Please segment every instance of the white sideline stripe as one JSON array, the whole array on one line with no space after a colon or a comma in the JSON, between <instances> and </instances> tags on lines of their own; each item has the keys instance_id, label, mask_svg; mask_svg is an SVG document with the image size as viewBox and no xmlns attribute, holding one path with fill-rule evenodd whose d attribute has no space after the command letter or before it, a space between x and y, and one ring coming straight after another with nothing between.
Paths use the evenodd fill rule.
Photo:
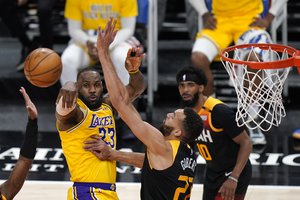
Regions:
<instances>
[{"instance_id":1,"label":"white sideline stripe","mask_svg":"<svg viewBox=\"0 0 300 200\"><path fill-rule=\"evenodd\" d=\"M58 185L65 185L69 186L72 185L72 182L68 181L50 181L26 180L24 184L41 184ZM283 189L298 188L300 191L300 186L296 186L278 185L250 185L249 188L260 189L277 189L275 188ZM140 184L141 183L129 182L117 182L116 185L123 186L139 186ZM193 187L203 187L203 184L194 184ZM0 183L4 182L6 180L0 180Z\"/></svg>"},{"instance_id":2,"label":"white sideline stripe","mask_svg":"<svg viewBox=\"0 0 300 200\"><path fill-rule=\"evenodd\" d=\"M14 199L17 200L31 200L38 199L49 200L56 199L58 200L63 199L63 200L67 199L67 192L68 188L73 184L69 181L43 181L27 180L21 190ZM275 200L282 200L286 199L293 200L299 200L300 192L300 186L291 186L265 185L250 185L246 196L245 200L270 199ZM120 200L140 200L139 190L140 192L140 183L124 182L117 182L117 192ZM198 200L202 197L203 184L194 184L191 197L191 200ZM0 183L4 182L6 180L0 180Z\"/></svg>"}]
</instances>

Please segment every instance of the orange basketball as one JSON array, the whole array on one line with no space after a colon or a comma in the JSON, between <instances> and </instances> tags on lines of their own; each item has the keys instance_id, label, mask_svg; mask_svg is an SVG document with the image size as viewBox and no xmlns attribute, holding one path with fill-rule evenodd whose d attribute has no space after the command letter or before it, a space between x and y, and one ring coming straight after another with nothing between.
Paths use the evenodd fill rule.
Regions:
<instances>
[{"instance_id":1,"label":"orange basketball","mask_svg":"<svg viewBox=\"0 0 300 200\"><path fill-rule=\"evenodd\" d=\"M24 64L24 73L28 81L35 86L43 88L48 87L54 84L59 80L62 70L62 65L60 56L54 51L50 49L46 48L38 48L31 52L27 57Z\"/></svg>"}]
</instances>

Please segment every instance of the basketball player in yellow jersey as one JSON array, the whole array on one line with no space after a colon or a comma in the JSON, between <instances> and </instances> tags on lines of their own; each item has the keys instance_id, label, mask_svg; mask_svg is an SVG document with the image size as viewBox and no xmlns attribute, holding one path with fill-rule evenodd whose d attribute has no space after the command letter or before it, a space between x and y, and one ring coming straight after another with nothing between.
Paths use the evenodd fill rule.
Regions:
<instances>
[{"instance_id":1,"label":"basketball player in yellow jersey","mask_svg":"<svg viewBox=\"0 0 300 200\"><path fill-rule=\"evenodd\" d=\"M138 13L137 6L137 0L67 0L65 8L65 17L67 18L68 30L71 40L68 46L64 51L61 58L64 66L60 80L62 85L68 81L76 81L76 76L79 69L90 65L99 62L96 49L97 29L98 26L104 27L110 18L114 18L117 19L117 28L119 31L114 42L110 47L110 55L115 66L119 77L126 86L129 81L129 75L126 70L124 64L128 49L140 44L133 36L135 28L136 18ZM129 39L132 42L128 42Z\"/></svg>"},{"instance_id":2,"label":"basketball player in yellow jersey","mask_svg":"<svg viewBox=\"0 0 300 200\"><path fill-rule=\"evenodd\" d=\"M100 136L105 143L115 150L117 141L116 134L115 122L109 96L102 97L103 88L99 72L92 68L87 68L79 71L77 78L77 83L71 81L62 86L57 99L56 113L57 123L57 129L59 133L64 154L70 171L71 179L74 183L68 192L68 199L76 199L80 200L91 199L100 199L104 200L113 199L118 199L115 186L116 178L116 163L113 161L102 161L97 158L90 152L83 150L84 142L90 140L92 136ZM139 49L129 49L126 61L126 67L130 74L130 81L126 88L131 102L142 93L145 87L143 77L141 73L138 69L144 56Z\"/></svg>"},{"instance_id":3,"label":"basketball player in yellow jersey","mask_svg":"<svg viewBox=\"0 0 300 200\"><path fill-rule=\"evenodd\" d=\"M12 200L21 189L27 176L28 172L31 167L34 157L35 157L38 137L38 128L37 124L38 112L34 104L32 103L30 98L22 86L19 90L23 96L28 115L28 120L24 140L22 145L20 149L20 154L15 166L13 170L10 174L8 179L0 185L0 200Z\"/></svg>"},{"instance_id":4,"label":"basketball player in yellow jersey","mask_svg":"<svg viewBox=\"0 0 300 200\"><path fill-rule=\"evenodd\" d=\"M285 2L285 0L271 0L269 5L264 6L263 3L269 3L269 1L263 0L211 0L211 5L205 4L205 0L189 0L191 3L202 17L203 24L203 28L197 35L192 51L192 55L191 59L194 66L200 68L204 71L208 81L204 93L207 95L211 95L214 93L213 76L210 68L210 64L219 53L233 42L237 44L239 39L243 39L238 43L271 43L269 35L264 29L268 28L274 18ZM262 15L265 6L267 10L262 17ZM247 41L242 41L247 37ZM212 10L208 10L210 6Z\"/></svg>"}]
</instances>

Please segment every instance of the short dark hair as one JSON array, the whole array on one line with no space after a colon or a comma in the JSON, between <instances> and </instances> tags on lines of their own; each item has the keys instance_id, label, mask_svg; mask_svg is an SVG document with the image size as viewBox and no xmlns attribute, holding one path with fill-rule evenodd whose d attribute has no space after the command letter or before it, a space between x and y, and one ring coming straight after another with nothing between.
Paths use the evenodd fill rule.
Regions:
<instances>
[{"instance_id":1,"label":"short dark hair","mask_svg":"<svg viewBox=\"0 0 300 200\"><path fill-rule=\"evenodd\" d=\"M85 67L87 68L83 68L78 71L77 75L77 79L75 80L79 80L78 79L82 73L89 71L94 71L98 73L101 79L101 74L99 70L93 67Z\"/></svg>"},{"instance_id":2,"label":"short dark hair","mask_svg":"<svg viewBox=\"0 0 300 200\"><path fill-rule=\"evenodd\" d=\"M177 84L178 84L183 81L193 81L199 85L203 85L206 86L207 84L207 79L202 69L191 66L187 66L180 69L177 73L176 78ZM187 79L185 80L183 80L184 75L186 75Z\"/></svg>"},{"instance_id":3,"label":"short dark hair","mask_svg":"<svg viewBox=\"0 0 300 200\"><path fill-rule=\"evenodd\" d=\"M183 120L183 124L184 136L182 139L184 142L189 143L193 142L198 138L201 133L203 129L203 122L200 116L199 116L197 112L196 112L191 108L185 107L184 109L185 119Z\"/></svg>"}]
</instances>

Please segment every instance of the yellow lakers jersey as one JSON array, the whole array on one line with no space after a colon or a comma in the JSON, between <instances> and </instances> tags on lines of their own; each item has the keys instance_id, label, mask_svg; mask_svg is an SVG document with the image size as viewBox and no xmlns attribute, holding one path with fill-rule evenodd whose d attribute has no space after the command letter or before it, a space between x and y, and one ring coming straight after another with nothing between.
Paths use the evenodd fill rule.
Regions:
<instances>
[{"instance_id":1,"label":"yellow lakers jersey","mask_svg":"<svg viewBox=\"0 0 300 200\"><path fill-rule=\"evenodd\" d=\"M98 110L94 111L90 110L79 98L77 102L80 107L85 114L83 120L75 126L70 129L66 131L59 131L59 134L64 155L67 161L68 166L71 176L71 181L76 182L94 182L115 183L116 179L116 161L102 161L90 152L83 149L84 143L85 141L89 140L92 135L99 135L107 145L114 149L116 148L116 134L115 121L113 117L113 113L112 109L109 105L102 103Z\"/></svg>"},{"instance_id":2,"label":"yellow lakers jersey","mask_svg":"<svg viewBox=\"0 0 300 200\"><path fill-rule=\"evenodd\" d=\"M234 16L238 16L242 17L246 15L249 16L258 16L263 10L263 5L262 0L229 0L231 1L225 0L212 0L212 13L218 16L230 17Z\"/></svg>"},{"instance_id":3,"label":"yellow lakers jersey","mask_svg":"<svg viewBox=\"0 0 300 200\"><path fill-rule=\"evenodd\" d=\"M83 30L97 29L99 27L104 28L109 19L113 18L117 19L116 30L120 29L121 25L120 17L133 17L137 16L138 11L137 10L137 0L67 0L65 8L65 17L72 20L77 20L82 22L82 26Z\"/></svg>"}]
</instances>

